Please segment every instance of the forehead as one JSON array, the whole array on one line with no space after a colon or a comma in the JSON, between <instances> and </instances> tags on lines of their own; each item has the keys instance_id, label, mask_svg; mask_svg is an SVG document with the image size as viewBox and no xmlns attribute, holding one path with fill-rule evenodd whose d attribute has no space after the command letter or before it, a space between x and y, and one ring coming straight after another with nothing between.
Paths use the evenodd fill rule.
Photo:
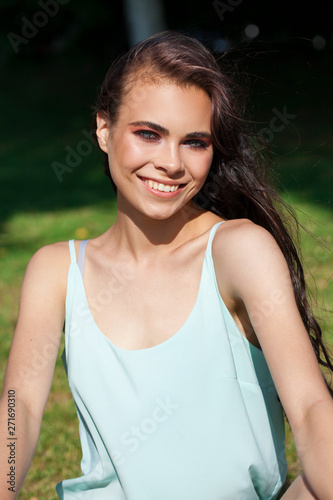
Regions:
<instances>
[{"instance_id":1,"label":"forehead","mask_svg":"<svg viewBox=\"0 0 333 500\"><path fill-rule=\"evenodd\" d=\"M145 121L149 121L161 124L165 126L168 122L189 127L192 124L193 129L203 128L210 129L210 125L212 110L211 100L206 92L197 86L184 86L168 80L163 80L156 82L138 80L132 84L123 97L123 101L119 111L118 122Z\"/></svg>"}]
</instances>

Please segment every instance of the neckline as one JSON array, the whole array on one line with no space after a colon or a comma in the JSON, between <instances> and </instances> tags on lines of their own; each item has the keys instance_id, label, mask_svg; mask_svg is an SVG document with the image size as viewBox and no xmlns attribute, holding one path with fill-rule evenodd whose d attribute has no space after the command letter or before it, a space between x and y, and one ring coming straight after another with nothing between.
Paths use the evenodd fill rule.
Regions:
<instances>
[{"instance_id":1,"label":"neckline","mask_svg":"<svg viewBox=\"0 0 333 500\"><path fill-rule=\"evenodd\" d=\"M218 226L225 221L220 221L213 226L209 231L207 243L202 264L199 287L196 299L194 305L186 319L179 329L167 339L153 346L140 349L126 349L117 345L105 335L96 322L92 314L88 300L82 274L81 273L77 260L73 263L77 272L78 273L86 306L91 322L97 331L114 350L123 353L130 353L129 355L133 355L132 353L140 353L151 352L162 348L172 342L176 341L191 320L194 315L198 305L202 291L204 279L203 280L206 260L211 247L213 237Z\"/></svg>"}]
</instances>

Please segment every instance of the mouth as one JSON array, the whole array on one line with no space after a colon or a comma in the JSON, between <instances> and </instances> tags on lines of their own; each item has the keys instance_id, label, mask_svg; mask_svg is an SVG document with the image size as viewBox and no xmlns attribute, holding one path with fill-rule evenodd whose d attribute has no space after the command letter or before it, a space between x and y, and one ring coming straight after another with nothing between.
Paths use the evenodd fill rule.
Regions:
<instances>
[{"instance_id":1,"label":"mouth","mask_svg":"<svg viewBox=\"0 0 333 500\"><path fill-rule=\"evenodd\" d=\"M159 183L151 180L145 179L144 181L147 186L148 184L148 187L152 188L161 192L174 192L178 190L180 186L181 185L174 185Z\"/></svg>"},{"instance_id":2,"label":"mouth","mask_svg":"<svg viewBox=\"0 0 333 500\"><path fill-rule=\"evenodd\" d=\"M164 183L154 180L146 178L141 177L141 181L151 190L155 191L156 192L169 194L168 193L176 194L178 191L182 190L180 189L186 185L184 184Z\"/></svg>"}]
</instances>

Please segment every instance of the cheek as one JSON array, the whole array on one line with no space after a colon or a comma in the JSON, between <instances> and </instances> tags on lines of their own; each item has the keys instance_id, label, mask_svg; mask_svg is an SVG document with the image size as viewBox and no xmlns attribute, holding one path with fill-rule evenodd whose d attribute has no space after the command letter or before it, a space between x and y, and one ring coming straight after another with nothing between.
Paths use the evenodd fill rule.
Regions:
<instances>
[{"instance_id":1,"label":"cheek","mask_svg":"<svg viewBox=\"0 0 333 500\"><path fill-rule=\"evenodd\" d=\"M208 154L203 157L194 159L193 158L191 162L192 168L191 166L192 172L192 176L199 181L200 181L204 182L209 172L211 165L213 157L213 155L212 154Z\"/></svg>"},{"instance_id":2,"label":"cheek","mask_svg":"<svg viewBox=\"0 0 333 500\"><path fill-rule=\"evenodd\" d=\"M128 170L139 167L142 160L146 158L147 154L140 148L138 144L130 140L124 140L117 144L114 149L113 162L111 157L111 161L115 168Z\"/></svg>"}]
</instances>

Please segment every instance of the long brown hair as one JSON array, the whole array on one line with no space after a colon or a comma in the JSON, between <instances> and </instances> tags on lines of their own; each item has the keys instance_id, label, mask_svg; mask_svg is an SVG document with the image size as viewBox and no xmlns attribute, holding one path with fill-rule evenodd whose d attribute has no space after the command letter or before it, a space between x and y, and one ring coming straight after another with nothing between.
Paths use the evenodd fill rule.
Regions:
<instances>
[{"instance_id":1,"label":"long brown hair","mask_svg":"<svg viewBox=\"0 0 333 500\"><path fill-rule=\"evenodd\" d=\"M273 235L283 253L288 265L298 309L310 338L319 363L333 372L333 365L324 343L321 328L312 313L307 296L303 268L295 245L291 236L291 222L297 222L292 211L281 199L266 176L269 163L262 153L262 143L259 148L253 132L249 130L244 119L244 107L235 96L238 87L230 76L230 68L222 70L220 65L210 51L196 39L173 31L167 31L154 35L139 43L114 63L109 70L101 87L95 107L92 128L92 133L96 143L96 114L100 113L108 119L111 126L117 121L119 109L131 85L139 76L151 80L165 79L182 86L196 86L204 90L212 100L212 117L211 126L213 139L214 153L211 169L204 185L194 199L198 205L226 219L246 218L263 227ZM115 190L117 189L111 178L106 155L105 172L110 179Z\"/></svg>"}]
</instances>

